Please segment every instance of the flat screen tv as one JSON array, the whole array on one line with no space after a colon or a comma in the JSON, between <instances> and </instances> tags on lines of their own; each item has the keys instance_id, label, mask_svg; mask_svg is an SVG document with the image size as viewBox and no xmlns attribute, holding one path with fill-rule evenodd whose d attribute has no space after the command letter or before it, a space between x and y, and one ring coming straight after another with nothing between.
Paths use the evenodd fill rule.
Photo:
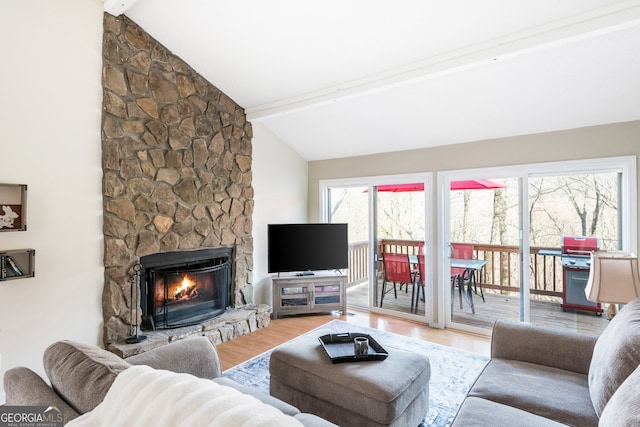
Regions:
<instances>
[{"instance_id":1,"label":"flat screen tv","mask_svg":"<svg viewBox=\"0 0 640 427\"><path fill-rule=\"evenodd\" d=\"M268 273L291 272L299 272L303 274L310 274L314 271L348 269L348 231L347 224L337 223L314 223L312 224L268 224Z\"/></svg>"}]
</instances>

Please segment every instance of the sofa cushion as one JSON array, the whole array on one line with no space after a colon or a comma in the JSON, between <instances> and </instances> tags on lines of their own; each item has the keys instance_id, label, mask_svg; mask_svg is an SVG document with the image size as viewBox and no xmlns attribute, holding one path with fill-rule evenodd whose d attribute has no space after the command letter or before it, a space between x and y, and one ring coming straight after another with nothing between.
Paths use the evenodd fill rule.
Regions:
<instances>
[{"instance_id":1,"label":"sofa cushion","mask_svg":"<svg viewBox=\"0 0 640 427\"><path fill-rule=\"evenodd\" d=\"M127 358L126 361L132 365L145 365L150 366L156 369L168 370L180 373L187 373L200 378L211 379L221 376L221 369L220 360L215 345L207 338L203 336L193 336L188 338L179 340Z\"/></svg>"},{"instance_id":2,"label":"sofa cushion","mask_svg":"<svg viewBox=\"0 0 640 427\"><path fill-rule=\"evenodd\" d=\"M494 324L491 341L491 358L516 360L572 371L584 375L588 374L594 347L598 336L591 334L582 333L568 329L498 319Z\"/></svg>"},{"instance_id":3,"label":"sofa cushion","mask_svg":"<svg viewBox=\"0 0 640 427\"><path fill-rule=\"evenodd\" d=\"M55 406L63 411L65 424L71 420L78 417L80 415L50 387L41 376L30 369L25 367L16 367L6 371L4 375L4 389L6 393L6 399L4 403L8 406Z\"/></svg>"},{"instance_id":4,"label":"sofa cushion","mask_svg":"<svg viewBox=\"0 0 640 427\"><path fill-rule=\"evenodd\" d=\"M602 427L621 426L636 426L640 425L640 368L636 368L631 374L619 387L609 400L602 412L599 425Z\"/></svg>"},{"instance_id":5,"label":"sofa cushion","mask_svg":"<svg viewBox=\"0 0 640 427\"><path fill-rule=\"evenodd\" d=\"M624 307L610 322L597 340L594 350L589 371L589 389L594 408L597 414L601 414L608 401L618 388L637 367L640 363L640 299L635 299Z\"/></svg>"},{"instance_id":6,"label":"sofa cushion","mask_svg":"<svg viewBox=\"0 0 640 427\"><path fill-rule=\"evenodd\" d=\"M598 419L593 408L589 393L587 375L556 368L525 362L500 359L492 359L469 392L468 396L481 398L489 400L565 424L585 427L598 425Z\"/></svg>"},{"instance_id":7,"label":"sofa cushion","mask_svg":"<svg viewBox=\"0 0 640 427\"><path fill-rule=\"evenodd\" d=\"M488 426L495 427L561 427L565 425L543 417L533 414L505 405L480 398L474 397L467 397L463 403L454 420L452 427L484 427Z\"/></svg>"},{"instance_id":8,"label":"sofa cushion","mask_svg":"<svg viewBox=\"0 0 640 427\"><path fill-rule=\"evenodd\" d=\"M43 358L44 368L53 388L71 406L79 413L83 414L92 410L101 402L118 374L132 365L112 353L94 346L66 340L54 343L45 350Z\"/></svg>"}]
</instances>

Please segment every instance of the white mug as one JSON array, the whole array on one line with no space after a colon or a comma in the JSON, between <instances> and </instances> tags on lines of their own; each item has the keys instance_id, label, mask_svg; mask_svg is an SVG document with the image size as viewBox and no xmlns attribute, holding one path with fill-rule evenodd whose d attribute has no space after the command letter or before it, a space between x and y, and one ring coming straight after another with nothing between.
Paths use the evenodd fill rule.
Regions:
<instances>
[{"instance_id":1,"label":"white mug","mask_svg":"<svg viewBox=\"0 0 640 427\"><path fill-rule=\"evenodd\" d=\"M369 342L368 338L364 337L356 337L354 340L354 351L356 356L368 355Z\"/></svg>"}]
</instances>

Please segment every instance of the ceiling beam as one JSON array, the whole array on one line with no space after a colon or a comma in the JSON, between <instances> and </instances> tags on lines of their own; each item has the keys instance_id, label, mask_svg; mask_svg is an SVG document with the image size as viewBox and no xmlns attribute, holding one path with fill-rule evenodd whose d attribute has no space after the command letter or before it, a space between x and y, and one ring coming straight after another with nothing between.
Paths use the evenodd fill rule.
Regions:
<instances>
[{"instance_id":1,"label":"ceiling beam","mask_svg":"<svg viewBox=\"0 0 640 427\"><path fill-rule=\"evenodd\" d=\"M640 0L625 0L609 6L496 39L428 58L396 69L339 85L270 103L246 108L247 120L259 120L333 103L343 100L373 93L464 70L522 54L534 50L552 47L557 45L640 24Z\"/></svg>"},{"instance_id":2,"label":"ceiling beam","mask_svg":"<svg viewBox=\"0 0 640 427\"><path fill-rule=\"evenodd\" d=\"M139 0L104 0L104 10L114 16L118 16L124 13Z\"/></svg>"}]
</instances>

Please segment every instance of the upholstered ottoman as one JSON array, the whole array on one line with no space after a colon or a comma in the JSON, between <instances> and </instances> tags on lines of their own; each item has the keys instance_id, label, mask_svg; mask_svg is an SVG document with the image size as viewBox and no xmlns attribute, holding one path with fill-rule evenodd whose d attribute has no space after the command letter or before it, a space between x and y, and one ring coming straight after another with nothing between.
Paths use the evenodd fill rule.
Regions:
<instances>
[{"instance_id":1,"label":"upholstered ottoman","mask_svg":"<svg viewBox=\"0 0 640 427\"><path fill-rule=\"evenodd\" d=\"M325 330L318 330L304 335L274 349L270 359L270 394L297 407L302 411L315 414L343 427L354 426L390 426L417 427L425 417L428 411L430 370L429 360L425 355L407 352L388 347L379 342L390 353L386 360L351 362L333 364L317 338L332 332Z\"/></svg>"}]
</instances>

